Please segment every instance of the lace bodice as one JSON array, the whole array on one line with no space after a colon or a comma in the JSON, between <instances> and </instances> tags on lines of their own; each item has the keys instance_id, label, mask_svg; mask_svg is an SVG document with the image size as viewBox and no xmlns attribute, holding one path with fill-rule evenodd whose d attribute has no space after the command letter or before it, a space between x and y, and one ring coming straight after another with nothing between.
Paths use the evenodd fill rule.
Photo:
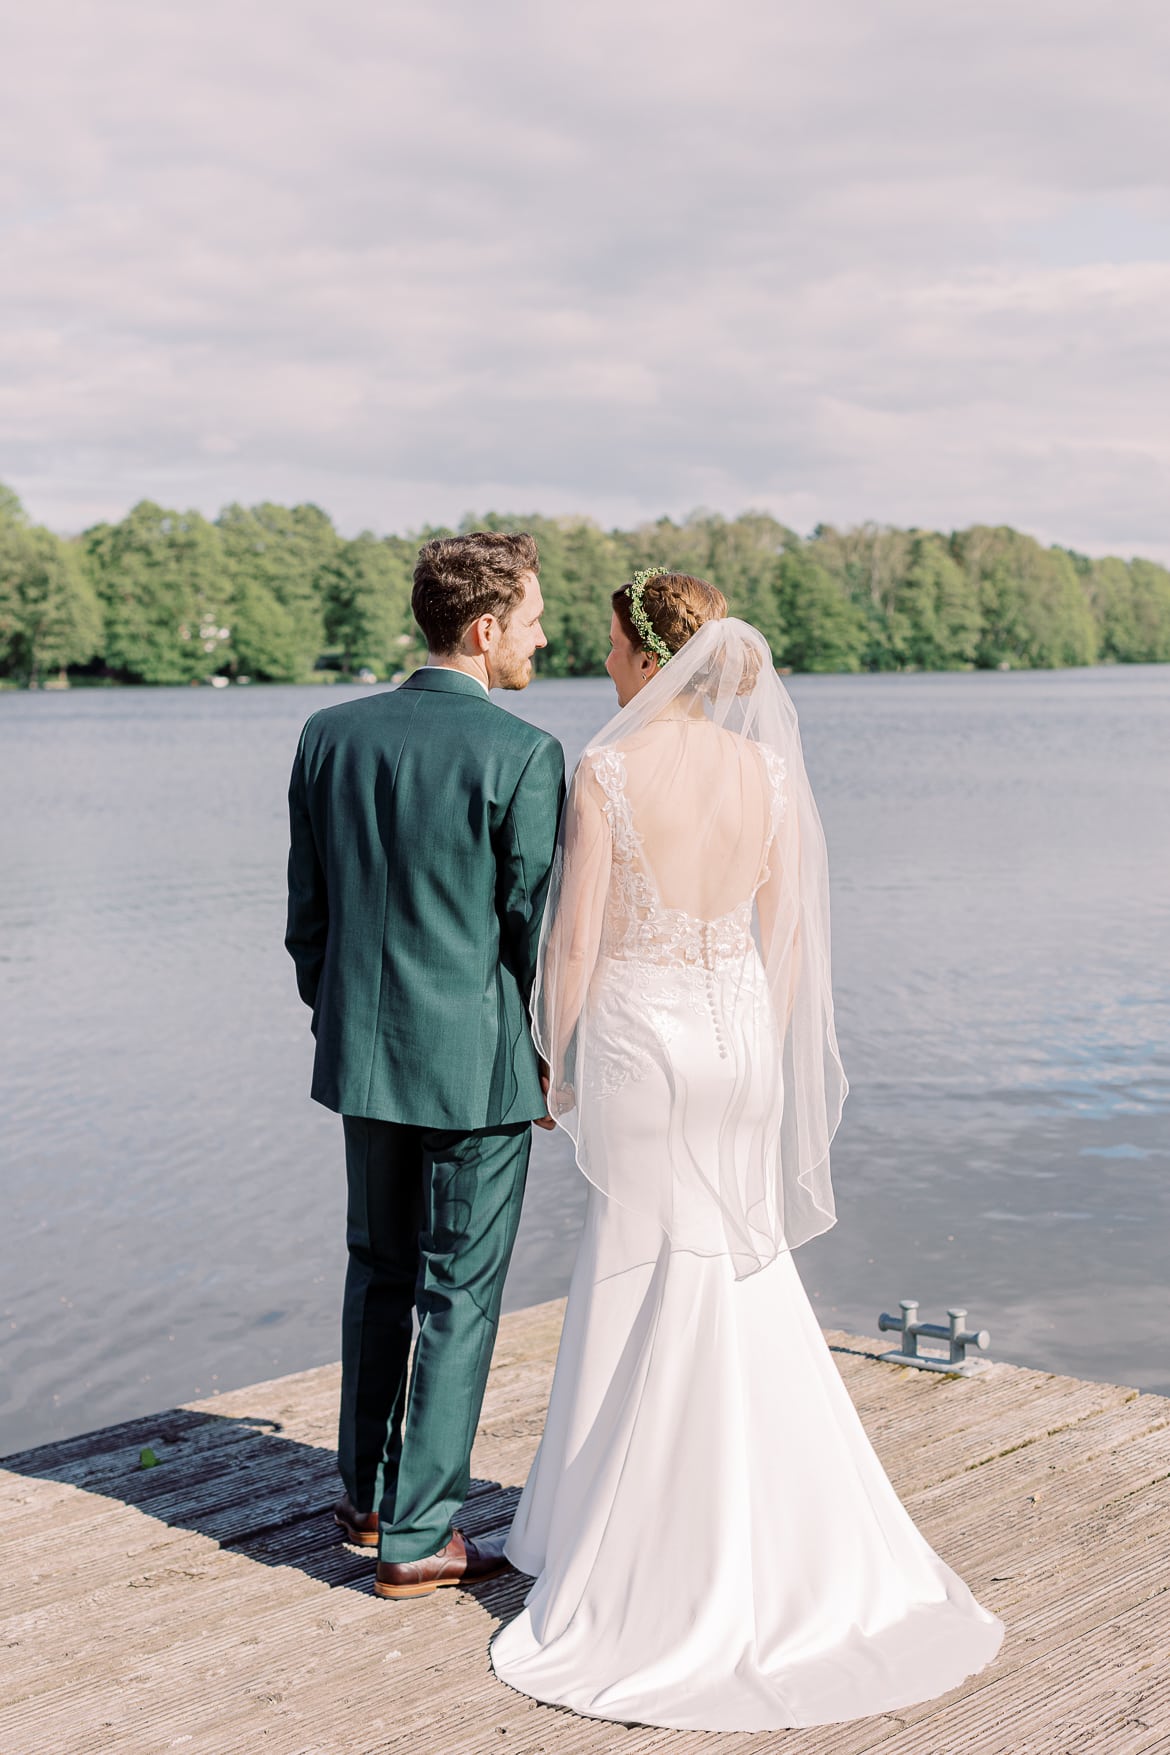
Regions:
<instances>
[{"instance_id":1,"label":"lace bodice","mask_svg":"<svg viewBox=\"0 0 1170 1755\"><path fill-rule=\"evenodd\" d=\"M711 971L740 964L753 947L752 926L755 892L768 878L767 862L777 825L785 810L785 765L782 756L761 745L771 785L772 799L771 826L755 888L737 907L709 921L663 903L644 863L642 840L636 827L627 791L625 757L619 749L609 748L587 758L602 795L612 842L612 872L600 947L602 956L669 967L699 968Z\"/></svg>"}]
</instances>

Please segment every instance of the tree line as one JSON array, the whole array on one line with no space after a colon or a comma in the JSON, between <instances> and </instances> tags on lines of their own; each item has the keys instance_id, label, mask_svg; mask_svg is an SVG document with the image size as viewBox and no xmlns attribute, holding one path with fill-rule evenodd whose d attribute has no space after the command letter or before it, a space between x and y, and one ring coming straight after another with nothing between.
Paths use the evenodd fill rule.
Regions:
<instances>
[{"instance_id":1,"label":"tree line","mask_svg":"<svg viewBox=\"0 0 1170 1755\"><path fill-rule=\"evenodd\" d=\"M468 518L460 528L529 529L538 540L549 647L538 663L545 676L600 674L608 648L609 594L638 568L660 564L708 578L724 589L732 610L762 629L780 666L814 672L1040 667L1170 660L1170 570L1146 559L1091 558L1004 527L977 526L951 534L866 524L845 531L823 524L806 539L762 512L728 518L700 512L678 522L665 517L630 530L605 530L585 518ZM63 538L29 520L15 495L0 486L0 679L29 687L59 675L130 683L189 684L220 676L287 682L370 671L380 680L410 668L424 657L409 609L412 570L419 542L451 530L431 526L409 535L343 537L316 505L229 505L215 520L142 501L117 523L99 523L75 538Z\"/></svg>"}]
</instances>

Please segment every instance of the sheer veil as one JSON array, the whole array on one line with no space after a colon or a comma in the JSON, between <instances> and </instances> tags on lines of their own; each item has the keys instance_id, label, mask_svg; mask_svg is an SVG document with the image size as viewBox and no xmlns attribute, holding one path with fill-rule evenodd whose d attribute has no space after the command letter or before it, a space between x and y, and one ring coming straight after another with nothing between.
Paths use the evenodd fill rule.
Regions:
<instances>
[{"instance_id":1,"label":"sheer veil","mask_svg":"<svg viewBox=\"0 0 1170 1755\"><path fill-rule=\"evenodd\" d=\"M708 620L588 744L569 789L543 927L532 1003L535 1041L551 1072L550 1110L575 1141L578 1166L607 1195L654 1217L680 1247L730 1256L741 1277L832 1226L835 1216L828 1154L847 1088L836 1041L831 985L828 874L824 835L805 769L795 710L760 632L739 619Z\"/></svg>"}]
</instances>

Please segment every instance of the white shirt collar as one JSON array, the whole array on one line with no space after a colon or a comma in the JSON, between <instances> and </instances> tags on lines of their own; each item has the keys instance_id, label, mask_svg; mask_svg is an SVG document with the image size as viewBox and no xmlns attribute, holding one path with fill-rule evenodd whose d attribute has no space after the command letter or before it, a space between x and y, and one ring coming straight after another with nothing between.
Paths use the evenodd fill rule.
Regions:
<instances>
[{"instance_id":1,"label":"white shirt collar","mask_svg":"<svg viewBox=\"0 0 1170 1755\"><path fill-rule=\"evenodd\" d=\"M490 690L487 684L478 676L453 666L448 666L428 664L419 668L435 671L447 671L467 677L483 688L484 692L490 696Z\"/></svg>"}]
</instances>

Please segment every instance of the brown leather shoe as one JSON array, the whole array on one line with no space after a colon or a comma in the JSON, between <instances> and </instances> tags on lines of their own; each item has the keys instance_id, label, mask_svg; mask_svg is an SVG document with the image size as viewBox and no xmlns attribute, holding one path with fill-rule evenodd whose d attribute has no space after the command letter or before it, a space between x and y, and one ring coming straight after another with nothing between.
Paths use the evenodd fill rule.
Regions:
<instances>
[{"instance_id":1,"label":"brown leather shoe","mask_svg":"<svg viewBox=\"0 0 1170 1755\"><path fill-rule=\"evenodd\" d=\"M346 1533L346 1540L361 1547L376 1547L378 1543L378 1513L374 1511L364 1514L357 1511L346 1494L334 1509L334 1520Z\"/></svg>"},{"instance_id":2,"label":"brown leather shoe","mask_svg":"<svg viewBox=\"0 0 1170 1755\"><path fill-rule=\"evenodd\" d=\"M439 1587L475 1583L494 1577L509 1569L509 1562L504 1558L499 1541L477 1543L454 1529L449 1543L435 1554L413 1562L379 1562L376 1570L375 1595L385 1598L408 1598L432 1593Z\"/></svg>"}]
</instances>

